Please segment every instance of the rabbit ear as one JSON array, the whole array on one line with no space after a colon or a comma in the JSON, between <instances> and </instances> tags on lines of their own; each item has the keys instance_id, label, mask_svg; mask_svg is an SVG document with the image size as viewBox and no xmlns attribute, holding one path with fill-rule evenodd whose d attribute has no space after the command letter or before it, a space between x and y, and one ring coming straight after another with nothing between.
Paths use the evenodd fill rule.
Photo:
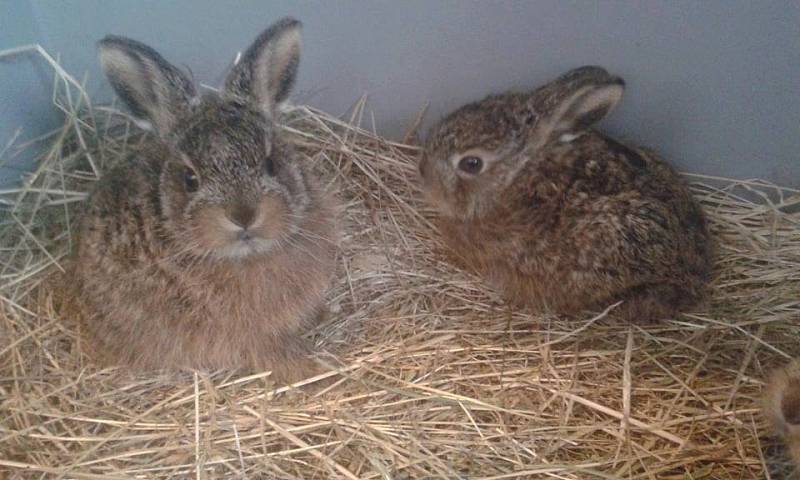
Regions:
<instances>
[{"instance_id":1,"label":"rabbit ear","mask_svg":"<svg viewBox=\"0 0 800 480\"><path fill-rule=\"evenodd\" d=\"M554 106L544 116L542 124L546 130L545 134L548 140L570 141L595 124L610 113L621 99L625 84L621 78L610 75L602 68L590 66L576 69L567 73L545 88L553 91L550 103Z\"/></svg>"},{"instance_id":2,"label":"rabbit ear","mask_svg":"<svg viewBox=\"0 0 800 480\"><path fill-rule=\"evenodd\" d=\"M177 116L189 106L191 100L196 94L193 83L177 68L169 63L153 49L139 42L119 36L107 36L98 43L100 64L117 94L139 120L139 125L145 128L151 127L163 136L174 127Z\"/></svg>"},{"instance_id":3,"label":"rabbit ear","mask_svg":"<svg viewBox=\"0 0 800 480\"><path fill-rule=\"evenodd\" d=\"M246 51L227 77L225 87L227 92L256 101L264 111L272 112L276 106L287 98L296 77L300 53L300 36L301 22L287 17L277 22L261 33Z\"/></svg>"}]
</instances>

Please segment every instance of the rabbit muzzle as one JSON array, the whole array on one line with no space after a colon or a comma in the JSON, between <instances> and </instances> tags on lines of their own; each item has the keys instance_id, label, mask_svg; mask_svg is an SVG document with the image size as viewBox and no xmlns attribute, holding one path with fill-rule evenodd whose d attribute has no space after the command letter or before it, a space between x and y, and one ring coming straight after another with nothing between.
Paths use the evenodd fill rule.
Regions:
<instances>
[{"instance_id":1,"label":"rabbit muzzle","mask_svg":"<svg viewBox=\"0 0 800 480\"><path fill-rule=\"evenodd\" d=\"M196 216L197 242L202 250L210 253L213 257L223 259L235 259L269 253L278 246L280 242L291 234L292 228L290 210L285 201L278 194L266 194L254 200L239 199L227 205L206 206Z\"/></svg>"}]
</instances>

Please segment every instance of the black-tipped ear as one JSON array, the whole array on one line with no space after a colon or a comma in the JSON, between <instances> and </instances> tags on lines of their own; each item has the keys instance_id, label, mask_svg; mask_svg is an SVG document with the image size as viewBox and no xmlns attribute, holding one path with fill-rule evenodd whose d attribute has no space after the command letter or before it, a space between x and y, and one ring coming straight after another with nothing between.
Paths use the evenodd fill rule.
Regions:
<instances>
[{"instance_id":1,"label":"black-tipped ear","mask_svg":"<svg viewBox=\"0 0 800 480\"><path fill-rule=\"evenodd\" d=\"M235 95L253 99L263 110L272 112L276 105L286 100L295 80L299 61L301 44L300 39L301 22L289 17L280 20L261 33L246 51L227 77L224 90Z\"/></svg>"},{"instance_id":2,"label":"black-tipped ear","mask_svg":"<svg viewBox=\"0 0 800 480\"><path fill-rule=\"evenodd\" d=\"M624 89L624 84L620 79L619 82L602 85L593 85L585 87L566 99L562 103L555 111L552 119L553 129L550 136L568 140L570 136L578 135L591 127L609 114L621 99Z\"/></svg>"},{"instance_id":3,"label":"black-tipped ear","mask_svg":"<svg viewBox=\"0 0 800 480\"><path fill-rule=\"evenodd\" d=\"M177 68L169 63L153 49L139 42L119 36L108 36L98 42L99 58L103 69L115 91L136 117L141 120L140 126L150 126L161 135L168 133L174 127L177 116L188 107L191 100L196 94L193 83Z\"/></svg>"},{"instance_id":4,"label":"black-tipped ear","mask_svg":"<svg viewBox=\"0 0 800 480\"><path fill-rule=\"evenodd\" d=\"M539 91L550 97L551 108L544 114L543 125L547 130L546 134L551 140L560 139L567 142L573 139L608 115L616 106L621 99L624 91L625 83L621 78L609 74L602 67L587 66L573 69Z\"/></svg>"}]
</instances>

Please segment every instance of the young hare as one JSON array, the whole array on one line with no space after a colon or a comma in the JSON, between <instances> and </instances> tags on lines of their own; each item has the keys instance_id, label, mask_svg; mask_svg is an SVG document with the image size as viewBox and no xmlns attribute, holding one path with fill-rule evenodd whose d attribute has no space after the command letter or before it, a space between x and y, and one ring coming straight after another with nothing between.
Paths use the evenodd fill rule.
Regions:
<instances>
[{"instance_id":1,"label":"young hare","mask_svg":"<svg viewBox=\"0 0 800 480\"><path fill-rule=\"evenodd\" d=\"M774 371L766 390L766 397L765 412L773 427L775 432L785 440L790 456L796 468L800 468L800 362L795 362L787 367Z\"/></svg>"},{"instance_id":2,"label":"young hare","mask_svg":"<svg viewBox=\"0 0 800 480\"><path fill-rule=\"evenodd\" d=\"M611 111L621 98L625 82L599 67L587 66L571 71L535 91L492 96L457 109L430 131L419 165L424 191L431 204L440 212L440 227L448 244L461 261L481 274L513 302L567 314L624 300L618 310L626 319L646 321L668 317L700 300L711 270L711 242L704 215L678 174L650 151L626 146L590 128Z\"/></svg>"},{"instance_id":3,"label":"young hare","mask_svg":"<svg viewBox=\"0 0 800 480\"><path fill-rule=\"evenodd\" d=\"M108 36L99 43L99 59L112 86L140 123L151 127L156 134L120 164L103 175L91 197L79 227L72 277L87 334L104 361L146 369L225 368L270 369L278 380L293 381L316 371L301 335L318 318L335 265L336 232L332 199L323 194L276 124L279 104L286 98L295 79L300 51L300 22L286 18L261 33L230 72L220 93L199 95L190 79L145 44L117 36Z\"/></svg>"}]
</instances>

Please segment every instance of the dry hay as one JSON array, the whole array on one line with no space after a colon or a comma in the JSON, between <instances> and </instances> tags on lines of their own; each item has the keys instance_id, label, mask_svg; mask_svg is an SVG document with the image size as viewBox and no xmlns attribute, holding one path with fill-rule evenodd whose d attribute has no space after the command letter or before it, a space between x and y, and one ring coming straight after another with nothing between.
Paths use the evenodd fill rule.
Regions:
<instances>
[{"instance_id":1,"label":"dry hay","mask_svg":"<svg viewBox=\"0 0 800 480\"><path fill-rule=\"evenodd\" d=\"M65 114L65 125L44 140L48 146L36 170L21 188L2 190L0 320L0 478L224 478L483 478L661 478L764 478L769 463L774 475L786 469L758 409L764 373L799 353L800 214L788 212L800 202L796 191L783 192L761 181L731 182L722 188L699 184L693 187L709 213L720 247L713 301L709 309L655 325L626 325L600 312L575 320L511 310L472 276L448 265L415 183L415 148L387 141L354 125L367 124L362 100L346 122L302 106L288 111L285 125L298 147L338 194L346 208L340 276L330 294L331 316L313 335L324 361L340 368L329 387L275 388L267 372L249 375L226 372L134 377L120 370L95 368L80 352L78 334L59 320L45 282L68 250L76 212L98 174L143 138L116 108L93 108L77 81L59 71L53 98ZM744 193L764 196L757 203ZM5 149L6 158L19 147Z\"/></svg>"}]
</instances>

